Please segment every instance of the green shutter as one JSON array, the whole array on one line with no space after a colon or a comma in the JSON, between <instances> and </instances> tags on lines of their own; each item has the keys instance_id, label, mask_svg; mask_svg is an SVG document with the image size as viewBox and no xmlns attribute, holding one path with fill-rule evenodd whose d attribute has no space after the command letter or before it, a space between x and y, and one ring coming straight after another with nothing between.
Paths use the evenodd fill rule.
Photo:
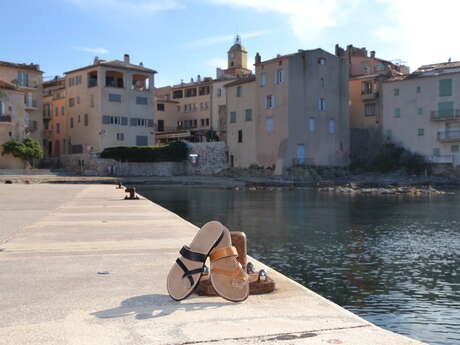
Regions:
<instances>
[{"instance_id":1,"label":"green shutter","mask_svg":"<svg viewBox=\"0 0 460 345\"><path fill-rule=\"evenodd\" d=\"M423 136L424 134L424 129L423 128L419 128L418 131L418 136Z\"/></svg>"},{"instance_id":2,"label":"green shutter","mask_svg":"<svg viewBox=\"0 0 460 345\"><path fill-rule=\"evenodd\" d=\"M394 88L394 96L399 96L400 94L400 89L398 88Z\"/></svg>"},{"instance_id":3,"label":"green shutter","mask_svg":"<svg viewBox=\"0 0 460 345\"><path fill-rule=\"evenodd\" d=\"M248 121L252 121L252 109L246 109L245 112L245 120Z\"/></svg>"},{"instance_id":4,"label":"green shutter","mask_svg":"<svg viewBox=\"0 0 460 345\"><path fill-rule=\"evenodd\" d=\"M422 115L423 113L423 108L419 107L417 113L419 114L417 115Z\"/></svg>"},{"instance_id":5,"label":"green shutter","mask_svg":"<svg viewBox=\"0 0 460 345\"><path fill-rule=\"evenodd\" d=\"M451 148L451 152L455 153L460 151L459 149L459 145L457 143L456 145L452 145Z\"/></svg>"},{"instance_id":6,"label":"green shutter","mask_svg":"<svg viewBox=\"0 0 460 345\"><path fill-rule=\"evenodd\" d=\"M446 117L444 118L449 118L453 117L454 110L453 109L453 102L439 102L438 105L438 116L441 118Z\"/></svg>"},{"instance_id":7,"label":"green shutter","mask_svg":"<svg viewBox=\"0 0 460 345\"><path fill-rule=\"evenodd\" d=\"M422 87L418 86L416 88L416 93L421 93L421 88Z\"/></svg>"},{"instance_id":8,"label":"green shutter","mask_svg":"<svg viewBox=\"0 0 460 345\"><path fill-rule=\"evenodd\" d=\"M401 108L395 108L394 111L394 117L399 118L401 116L400 109Z\"/></svg>"},{"instance_id":9,"label":"green shutter","mask_svg":"<svg viewBox=\"0 0 460 345\"><path fill-rule=\"evenodd\" d=\"M440 149L438 148L433 148L433 156L440 156Z\"/></svg>"},{"instance_id":10,"label":"green shutter","mask_svg":"<svg viewBox=\"0 0 460 345\"><path fill-rule=\"evenodd\" d=\"M439 96L441 97L452 96L452 79L444 79L439 81Z\"/></svg>"}]
</instances>

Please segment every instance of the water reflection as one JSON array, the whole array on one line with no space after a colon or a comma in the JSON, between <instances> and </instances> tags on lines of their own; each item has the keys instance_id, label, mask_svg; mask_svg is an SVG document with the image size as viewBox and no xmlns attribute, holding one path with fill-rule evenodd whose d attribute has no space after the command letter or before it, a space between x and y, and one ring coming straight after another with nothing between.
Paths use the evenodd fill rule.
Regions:
<instances>
[{"instance_id":1,"label":"water reflection","mask_svg":"<svg viewBox=\"0 0 460 345\"><path fill-rule=\"evenodd\" d=\"M460 343L460 278L459 274L460 254L460 195L428 197L394 196L357 196L333 195L307 190L259 191L188 188L161 188L149 189L139 186L139 192L199 226L212 219L220 220L232 229L247 232L250 254L299 282L348 309L385 328L433 344L448 345Z\"/></svg>"}]
</instances>

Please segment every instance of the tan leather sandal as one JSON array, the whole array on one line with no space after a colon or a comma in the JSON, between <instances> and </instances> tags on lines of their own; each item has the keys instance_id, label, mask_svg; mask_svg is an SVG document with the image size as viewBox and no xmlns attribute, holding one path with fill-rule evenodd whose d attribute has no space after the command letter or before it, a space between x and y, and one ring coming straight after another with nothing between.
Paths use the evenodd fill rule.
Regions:
<instances>
[{"instance_id":1,"label":"tan leather sandal","mask_svg":"<svg viewBox=\"0 0 460 345\"><path fill-rule=\"evenodd\" d=\"M204 225L198 232L189 247L184 245L180 251L181 257L177 259L168 273L167 282L167 289L171 298L177 301L183 300L193 292L197 285L205 269L205 263L210 253L218 244L224 236L225 229L221 223L216 221L211 221Z\"/></svg>"},{"instance_id":2,"label":"tan leather sandal","mask_svg":"<svg viewBox=\"0 0 460 345\"><path fill-rule=\"evenodd\" d=\"M246 300L249 295L249 279L247 274L237 259L238 254L236 248L232 246L231 238L229 230L223 227L224 230L222 239L211 253L210 256L211 267L210 272L211 282L217 294L226 299L233 302L240 302Z\"/></svg>"}]
</instances>

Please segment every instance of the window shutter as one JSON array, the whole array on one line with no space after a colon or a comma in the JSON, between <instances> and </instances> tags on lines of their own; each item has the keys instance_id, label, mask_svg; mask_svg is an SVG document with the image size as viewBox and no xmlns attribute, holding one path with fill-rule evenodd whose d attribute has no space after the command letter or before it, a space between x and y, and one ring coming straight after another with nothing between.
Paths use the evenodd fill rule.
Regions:
<instances>
[{"instance_id":1,"label":"window shutter","mask_svg":"<svg viewBox=\"0 0 460 345\"><path fill-rule=\"evenodd\" d=\"M153 120L148 120L148 127L153 127Z\"/></svg>"},{"instance_id":2,"label":"window shutter","mask_svg":"<svg viewBox=\"0 0 460 345\"><path fill-rule=\"evenodd\" d=\"M271 97L272 103L271 101L272 105L272 108L276 107L275 106L275 97L273 94Z\"/></svg>"},{"instance_id":3,"label":"window shutter","mask_svg":"<svg viewBox=\"0 0 460 345\"><path fill-rule=\"evenodd\" d=\"M121 117L121 125L126 126L128 125L128 118L126 117Z\"/></svg>"},{"instance_id":4,"label":"window shutter","mask_svg":"<svg viewBox=\"0 0 460 345\"><path fill-rule=\"evenodd\" d=\"M130 121L130 126L137 126L137 119L135 118L131 118Z\"/></svg>"},{"instance_id":5,"label":"window shutter","mask_svg":"<svg viewBox=\"0 0 460 345\"><path fill-rule=\"evenodd\" d=\"M110 124L110 117L106 115L104 115L102 119L102 123L105 124Z\"/></svg>"}]
</instances>

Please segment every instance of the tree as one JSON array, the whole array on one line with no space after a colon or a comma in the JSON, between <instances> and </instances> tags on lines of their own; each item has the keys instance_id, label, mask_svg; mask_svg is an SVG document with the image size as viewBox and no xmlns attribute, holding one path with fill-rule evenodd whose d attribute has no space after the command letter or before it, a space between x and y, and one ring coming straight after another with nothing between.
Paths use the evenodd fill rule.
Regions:
<instances>
[{"instance_id":1,"label":"tree","mask_svg":"<svg viewBox=\"0 0 460 345\"><path fill-rule=\"evenodd\" d=\"M21 158L25 160L30 162L34 159L41 159L43 156L43 150L39 143L35 140L30 138L24 138L23 142L11 140L6 143L2 145L3 149L2 155L10 154L17 158Z\"/></svg>"}]
</instances>

